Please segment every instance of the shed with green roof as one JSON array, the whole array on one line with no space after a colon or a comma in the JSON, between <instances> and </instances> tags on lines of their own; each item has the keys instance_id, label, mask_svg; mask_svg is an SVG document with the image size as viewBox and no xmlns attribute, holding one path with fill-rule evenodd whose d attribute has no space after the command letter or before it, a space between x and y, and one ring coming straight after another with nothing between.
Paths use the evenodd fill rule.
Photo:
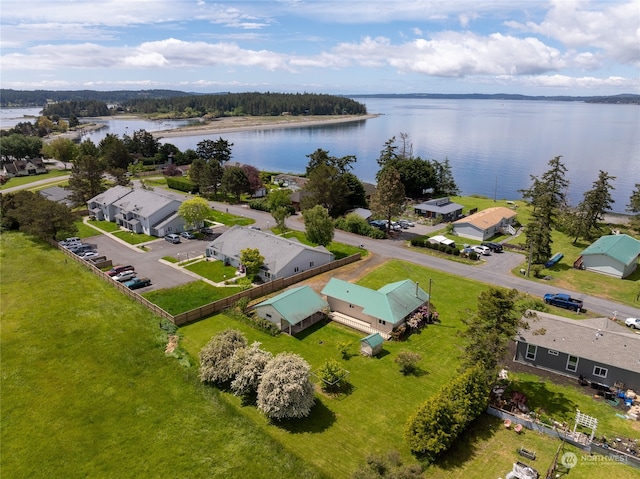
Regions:
<instances>
[{"instance_id":1,"label":"shed with green roof","mask_svg":"<svg viewBox=\"0 0 640 479\"><path fill-rule=\"evenodd\" d=\"M285 331L291 334L299 332L322 319L325 315L324 310L328 308L328 303L309 286L302 286L287 290L256 305L255 310L258 316L278 326L281 331Z\"/></svg>"},{"instance_id":2,"label":"shed with green roof","mask_svg":"<svg viewBox=\"0 0 640 479\"><path fill-rule=\"evenodd\" d=\"M361 344L360 351L362 355L369 356L375 356L381 352L384 341L383 337L377 332L369 335L365 337L360 340Z\"/></svg>"},{"instance_id":3,"label":"shed with green roof","mask_svg":"<svg viewBox=\"0 0 640 479\"><path fill-rule=\"evenodd\" d=\"M582 252L580 257L576 263L577 266L583 269L620 278L625 278L630 275L636 270L640 253L640 241L626 234L619 234L617 235L609 235L601 237Z\"/></svg>"}]
</instances>

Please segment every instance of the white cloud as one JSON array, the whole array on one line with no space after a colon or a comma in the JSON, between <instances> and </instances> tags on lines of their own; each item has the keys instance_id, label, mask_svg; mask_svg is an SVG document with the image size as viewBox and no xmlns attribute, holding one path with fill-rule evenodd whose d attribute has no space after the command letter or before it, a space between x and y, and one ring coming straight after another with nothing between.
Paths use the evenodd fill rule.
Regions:
<instances>
[{"instance_id":1,"label":"white cloud","mask_svg":"<svg viewBox=\"0 0 640 479\"><path fill-rule=\"evenodd\" d=\"M637 0L633 0L626 3L613 2L609 3L597 3L600 10L588 9L591 4L587 2L560 0L552 0L552 6L543 22L537 23L531 21L524 24L516 22L508 22L509 27L545 36L559 41L568 47L577 49L600 50L621 62L631 64L640 65L640 5Z\"/></svg>"}]
</instances>

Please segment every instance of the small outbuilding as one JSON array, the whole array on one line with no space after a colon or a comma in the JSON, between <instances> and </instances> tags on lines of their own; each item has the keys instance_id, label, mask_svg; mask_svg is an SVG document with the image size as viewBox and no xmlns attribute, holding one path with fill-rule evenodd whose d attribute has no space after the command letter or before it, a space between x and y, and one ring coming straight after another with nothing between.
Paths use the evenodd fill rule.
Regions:
<instances>
[{"instance_id":1,"label":"small outbuilding","mask_svg":"<svg viewBox=\"0 0 640 479\"><path fill-rule=\"evenodd\" d=\"M376 332L369 335L361 339L360 342L361 343L360 350L361 354L365 356L375 356L382 351L382 347L384 340L380 334Z\"/></svg>"}]
</instances>

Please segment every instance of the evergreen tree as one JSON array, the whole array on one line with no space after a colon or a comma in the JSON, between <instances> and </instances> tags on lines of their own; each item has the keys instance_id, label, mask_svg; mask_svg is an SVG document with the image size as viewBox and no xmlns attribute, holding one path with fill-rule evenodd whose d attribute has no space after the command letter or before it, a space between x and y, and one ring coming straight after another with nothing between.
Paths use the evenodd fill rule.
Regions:
<instances>
[{"instance_id":1,"label":"evergreen tree","mask_svg":"<svg viewBox=\"0 0 640 479\"><path fill-rule=\"evenodd\" d=\"M69 198L73 205L77 206L86 205L89 200L107 189L104 184L103 177L105 171L104 164L98 157L89 154L85 154L78 157L74 160L68 184L65 188L71 191ZM83 149L81 144L80 150L90 150L90 145L86 145Z\"/></svg>"},{"instance_id":2,"label":"evergreen tree","mask_svg":"<svg viewBox=\"0 0 640 479\"><path fill-rule=\"evenodd\" d=\"M438 196L456 196L460 194L460 190L455 182L450 164L448 158L445 158L444 162L433 161L433 166L435 170L436 184L434 193Z\"/></svg>"},{"instance_id":3,"label":"evergreen tree","mask_svg":"<svg viewBox=\"0 0 640 479\"><path fill-rule=\"evenodd\" d=\"M640 183L636 183L635 188L630 198L630 202L627 206L627 211L632 213L636 213L632 220L632 224L636 229L640 230Z\"/></svg>"},{"instance_id":4,"label":"evergreen tree","mask_svg":"<svg viewBox=\"0 0 640 479\"><path fill-rule=\"evenodd\" d=\"M383 168L379 174L379 178L376 190L370 201L370 206L373 216L383 218L387 220L387 228L390 228L392 217L402 214L405 197L404 185L401 183L400 175L396 169L390 166Z\"/></svg>"},{"instance_id":5,"label":"evergreen tree","mask_svg":"<svg viewBox=\"0 0 640 479\"><path fill-rule=\"evenodd\" d=\"M593 184L593 188L584 193L584 198L578 208L580 217L584 226L582 228L584 237L591 240L596 233L601 232L598 223L603 220L606 212L611 210L611 206L614 202L610 192L615 188L610 184L616 177L609 176L607 172L600 170L598 178ZM574 243L579 239L576 236Z\"/></svg>"},{"instance_id":6,"label":"evergreen tree","mask_svg":"<svg viewBox=\"0 0 640 479\"><path fill-rule=\"evenodd\" d=\"M546 262L551 255L552 238L551 233L556 224L558 214L566 209L566 193L569 183L565 176L567 169L561 161L561 156L557 156L548 162L550 169L539 178L531 175L532 185L529 189L521 190L523 197L529 201L533 207L532 217L525 229L526 240L525 244L530 253L530 263L540 264Z\"/></svg>"}]
</instances>

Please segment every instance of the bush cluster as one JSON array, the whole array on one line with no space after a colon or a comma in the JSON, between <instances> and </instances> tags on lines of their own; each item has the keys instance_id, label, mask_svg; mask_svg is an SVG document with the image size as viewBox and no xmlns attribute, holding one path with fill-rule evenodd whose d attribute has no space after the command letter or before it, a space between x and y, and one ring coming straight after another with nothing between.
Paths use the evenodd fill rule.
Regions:
<instances>
[{"instance_id":1,"label":"bush cluster","mask_svg":"<svg viewBox=\"0 0 640 479\"><path fill-rule=\"evenodd\" d=\"M236 395L250 398L255 397L257 408L271 419L280 420L292 418L300 418L308 416L315 403L314 387L310 380L310 366L303 358L293 353L283 352L275 356L259 347L260 343L254 342L251 346L247 346L247 341L242 332L232 329L227 329L212 337L199 353L200 364L199 375L202 382L228 386Z\"/></svg>"},{"instance_id":2,"label":"bush cluster","mask_svg":"<svg viewBox=\"0 0 640 479\"><path fill-rule=\"evenodd\" d=\"M196 191L199 188L189 180L185 178L181 177L166 177L168 187L174 189L188 193Z\"/></svg>"},{"instance_id":3,"label":"bush cluster","mask_svg":"<svg viewBox=\"0 0 640 479\"><path fill-rule=\"evenodd\" d=\"M337 219L334 224L335 228L352 233L377 239L381 239L385 238L385 233L377 228L370 225L364 218L352 213L346 216Z\"/></svg>"},{"instance_id":4,"label":"bush cluster","mask_svg":"<svg viewBox=\"0 0 640 479\"><path fill-rule=\"evenodd\" d=\"M450 448L469 424L485 411L488 403L489 387L486 381L485 371L479 364L459 376L433 396L423 403L409 419L405 428L405 438L409 444L411 451L429 462L433 462L441 454Z\"/></svg>"}]
</instances>

